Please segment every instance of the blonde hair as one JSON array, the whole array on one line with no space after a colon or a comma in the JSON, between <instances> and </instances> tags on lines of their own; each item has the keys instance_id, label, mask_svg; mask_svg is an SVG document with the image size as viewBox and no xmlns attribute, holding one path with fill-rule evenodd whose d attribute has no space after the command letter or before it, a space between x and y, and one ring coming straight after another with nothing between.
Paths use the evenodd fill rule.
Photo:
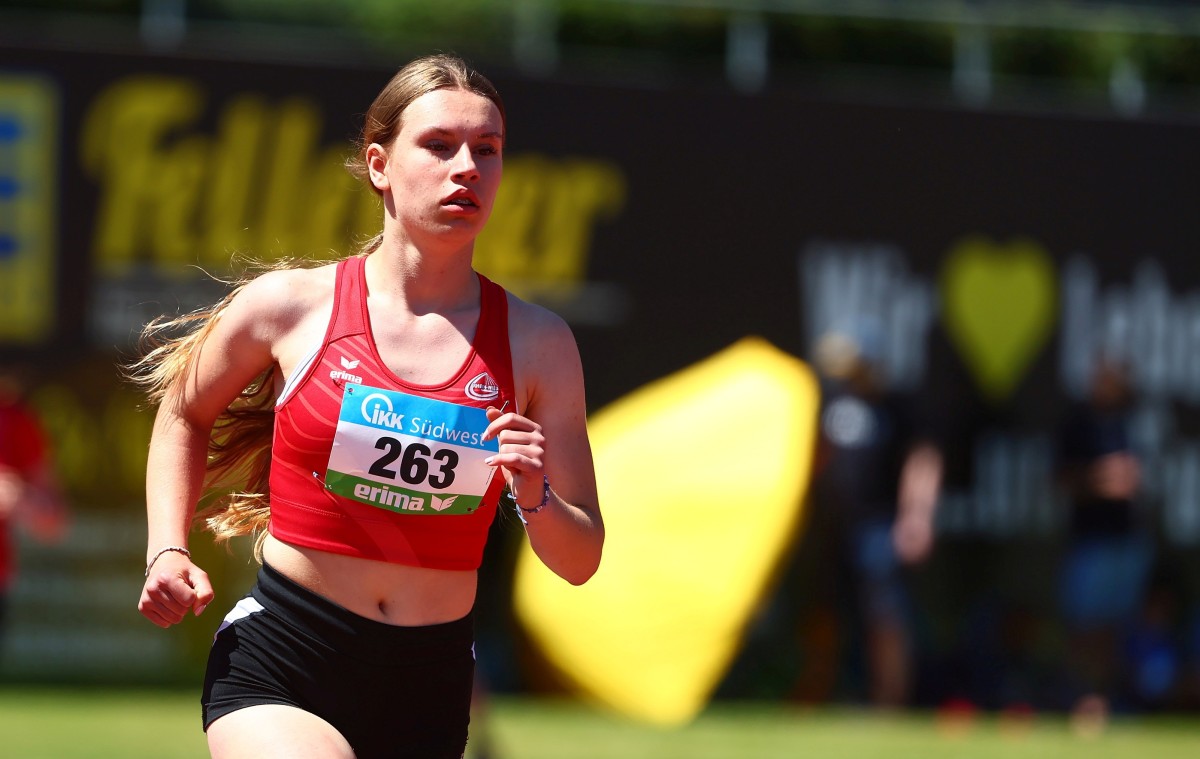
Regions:
<instances>
[{"instance_id":1,"label":"blonde hair","mask_svg":"<svg viewBox=\"0 0 1200 759\"><path fill-rule=\"evenodd\" d=\"M216 420L208 446L204 491L216 493L215 500L196 514L195 521L202 522L220 543L238 536L254 535L254 556L261 561L261 551L269 523L269 480L274 417L273 366L250 383ZM231 290L213 306L174 318L161 317L144 326L141 336L142 356L124 367L126 376L145 391L151 404L178 403L178 389L190 371L200 348L231 301L258 273L324 263L287 259L268 264L249 264L246 273L231 283ZM416 59L399 70L381 91L367 111L355 155L346 163L350 172L373 188L366 173L365 150L373 143L389 146L400 130L404 110L420 96L439 89L461 89L487 98L497 105L504 123L504 105L492 83L457 57L439 54ZM381 234L366 241L356 254L365 256L377 249L383 240Z\"/></svg>"},{"instance_id":2,"label":"blonde hair","mask_svg":"<svg viewBox=\"0 0 1200 759\"><path fill-rule=\"evenodd\" d=\"M204 492L217 494L213 502L196 514L195 521L203 523L219 543L243 535L254 535L254 555L261 560L261 548L269 521L269 478L273 416L272 367L254 379L222 413L215 422L209 442L204 483ZM148 323L141 332L141 356L125 366L125 377L144 390L150 403L156 405L177 403L179 389L188 376L200 348L232 300L254 278L250 272L231 284L231 290L213 306L176 317L159 317ZM292 260L283 260L270 265L252 264L255 270L295 268L300 264Z\"/></svg>"}]
</instances>

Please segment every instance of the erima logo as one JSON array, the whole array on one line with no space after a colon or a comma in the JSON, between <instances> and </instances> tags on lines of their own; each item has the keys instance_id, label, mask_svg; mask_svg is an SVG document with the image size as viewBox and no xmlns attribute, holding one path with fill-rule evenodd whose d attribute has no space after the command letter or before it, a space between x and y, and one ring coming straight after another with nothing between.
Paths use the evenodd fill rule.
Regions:
<instances>
[{"instance_id":1,"label":"erima logo","mask_svg":"<svg viewBox=\"0 0 1200 759\"><path fill-rule=\"evenodd\" d=\"M431 509L439 512L451 507L458 496L453 496L443 499L435 495L432 495Z\"/></svg>"},{"instance_id":2,"label":"erima logo","mask_svg":"<svg viewBox=\"0 0 1200 759\"><path fill-rule=\"evenodd\" d=\"M388 485L374 486L367 483L357 483L353 490L355 497L363 501L379 505L397 511L420 512L425 511L425 499L419 496L412 496L397 490L391 490ZM441 512L450 508L458 496L451 496L443 499L431 494L431 502L430 507L436 512Z\"/></svg>"},{"instance_id":3,"label":"erima logo","mask_svg":"<svg viewBox=\"0 0 1200 759\"><path fill-rule=\"evenodd\" d=\"M499 395L500 391L498 384L486 372L482 372L470 380L465 387L465 392L467 396L473 399L481 401L487 401L496 399Z\"/></svg>"},{"instance_id":4,"label":"erima logo","mask_svg":"<svg viewBox=\"0 0 1200 759\"><path fill-rule=\"evenodd\" d=\"M352 370L358 367L360 360L350 360L343 356L340 359L343 370L332 370L329 375L332 380L342 380L358 384L362 384L363 380L362 377L351 373L345 370Z\"/></svg>"},{"instance_id":5,"label":"erima logo","mask_svg":"<svg viewBox=\"0 0 1200 759\"><path fill-rule=\"evenodd\" d=\"M363 399L361 407L362 416L371 424L388 427L398 430L403 430L404 415L395 413L390 399L386 396L379 393L372 393Z\"/></svg>"},{"instance_id":6,"label":"erima logo","mask_svg":"<svg viewBox=\"0 0 1200 759\"><path fill-rule=\"evenodd\" d=\"M413 497L400 491L393 491L386 485L379 487L363 483L359 483L354 486L354 493L355 497L367 502L377 504L396 511L424 511L424 499L420 497Z\"/></svg>"}]
</instances>

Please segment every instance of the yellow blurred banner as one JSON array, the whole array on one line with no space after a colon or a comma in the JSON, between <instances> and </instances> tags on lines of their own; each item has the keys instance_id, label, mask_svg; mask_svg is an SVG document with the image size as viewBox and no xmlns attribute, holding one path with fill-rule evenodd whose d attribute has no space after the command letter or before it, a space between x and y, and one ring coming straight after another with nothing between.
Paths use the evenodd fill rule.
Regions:
<instances>
[{"instance_id":1,"label":"yellow blurred banner","mask_svg":"<svg viewBox=\"0 0 1200 759\"><path fill-rule=\"evenodd\" d=\"M0 74L0 343L35 344L52 334L57 306L55 282L58 236L59 93L55 84L47 78L36 75L16 75Z\"/></svg>"},{"instance_id":2,"label":"yellow blurred banner","mask_svg":"<svg viewBox=\"0 0 1200 759\"><path fill-rule=\"evenodd\" d=\"M758 338L747 338L704 361L640 389L594 414L589 423L607 534L604 558L598 573L583 587L572 587L545 569L526 544L516 568L514 599L516 616L545 657L584 697L636 719L663 725L684 724L701 711L734 657L755 607L769 589L780 563L800 532L802 505L810 480L819 396L817 381L804 363Z\"/></svg>"}]
</instances>

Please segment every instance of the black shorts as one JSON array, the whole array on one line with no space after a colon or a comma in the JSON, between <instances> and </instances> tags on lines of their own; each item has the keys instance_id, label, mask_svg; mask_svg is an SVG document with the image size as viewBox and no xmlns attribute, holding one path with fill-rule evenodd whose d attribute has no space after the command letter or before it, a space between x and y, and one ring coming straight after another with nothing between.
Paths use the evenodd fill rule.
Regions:
<instances>
[{"instance_id":1,"label":"black shorts","mask_svg":"<svg viewBox=\"0 0 1200 759\"><path fill-rule=\"evenodd\" d=\"M423 627L398 627L362 617L295 583L265 564L251 593L234 607L218 630L209 657L202 698L204 729L218 718L244 707L265 704L291 705L320 716L341 732L360 759L461 759L467 739L474 666L472 615L456 621Z\"/></svg>"}]
</instances>

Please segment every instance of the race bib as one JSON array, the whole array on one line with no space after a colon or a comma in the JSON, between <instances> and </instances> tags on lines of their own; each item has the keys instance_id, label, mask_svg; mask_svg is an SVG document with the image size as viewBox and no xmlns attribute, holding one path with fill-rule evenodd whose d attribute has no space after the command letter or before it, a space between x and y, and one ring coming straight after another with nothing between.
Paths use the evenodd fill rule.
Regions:
<instances>
[{"instance_id":1,"label":"race bib","mask_svg":"<svg viewBox=\"0 0 1200 759\"><path fill-rule=\"evenodd\" d=\"M489 423L483 409L357 384L347 384L345 388L325 479L326 487L339 496L401 514L469 514L479 507L496 469L483 461L499 451L497 440L480 440Z\"/></svg>"}]
</instances>

